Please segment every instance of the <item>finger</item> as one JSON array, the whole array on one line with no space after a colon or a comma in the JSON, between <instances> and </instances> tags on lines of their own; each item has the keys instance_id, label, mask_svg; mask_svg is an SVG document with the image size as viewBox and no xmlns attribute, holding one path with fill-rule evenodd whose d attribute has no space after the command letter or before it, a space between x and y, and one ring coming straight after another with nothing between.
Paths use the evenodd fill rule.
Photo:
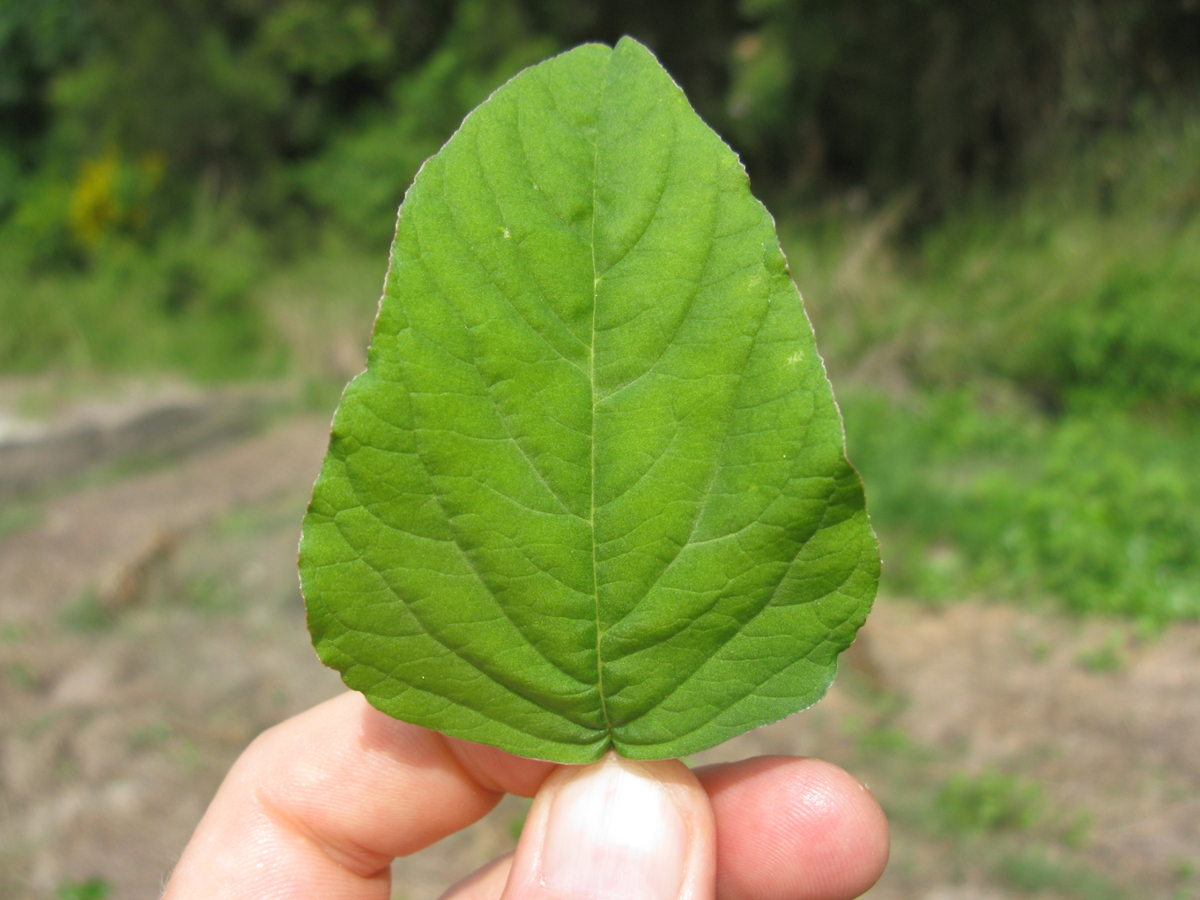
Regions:
<instances>
[{"instance_id":1,"label":"finger","mask_svg":"<svg viewBox=\"0 0 1200 900\"><path fill-rule=\"evenodd\" d=\"M713 900L715 833L709 800L693 774L679 760L631 761L610 753L597 763L580 767L562 767L548 777L532 803L501 900L592 900L629 897L641 900Z\"/></svg>"},{"instance_id":2,"label":"finger","mask_svg":"<svg viewBox=\"0 0 1200 900\"><path fill-rule=\"evenodd\" d=\"M809 758L764 757L699 769L696 774L710 797L714 813L717 839L716 900L841 900L860 896L881 876L888 856L888 825L878 804L864 786L836 766ZM444 900L499 900L512 859L510 854L446 892Z\"/></svg>"},{"instance_id":3,"label":"finger","mask_svg":"<svg viewBox=\"0 0 1200 900\"><path fill-rule=\"evenodd\" d=\"M390 860L411 853L481 818L507 791L531 797L555 765L522 759L488 747L447 739L437 733L392 719L369 706L359 693L347 693L262 733L235 764L206 813L172 875L163 900L256 898L386 900L390 892Z\"/></svg>"},{"instance_id":4,"label":"finger","mask_svg":"<svg viewBox=\"0 0 1200 900\"><path fill-rule=\"evenodd\" d=\"M696 773L711 798L717 829L717 897L721 900L845 900L859 896L878 880L886 865L889 846L887 822L881 809L866 787L840 768L820 760L785 757L764 757L705 768Z\"/></svg>"}]
</instances>

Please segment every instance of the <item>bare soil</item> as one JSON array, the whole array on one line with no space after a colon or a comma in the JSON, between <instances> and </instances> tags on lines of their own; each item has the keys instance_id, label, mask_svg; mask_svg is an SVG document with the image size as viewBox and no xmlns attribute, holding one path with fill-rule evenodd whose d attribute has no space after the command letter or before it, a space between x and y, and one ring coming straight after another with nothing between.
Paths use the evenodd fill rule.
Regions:
<instances>
[{"instance_id":1,"label":"bare soil","mask_svg":"<svg viewBox=\"0 0 1200 900\"><path fill-rule=\"evenodd\" d=\"M40 500L25 525L0 541L0 897L45 900L95 878L113 900L154 897L224 773L241 749L262 729L340 691L339 680L319 664L308 643L294 566L300 518L327 441L327 420L299 417L215 446L162 468ZM803 753L831 758L871 784L894 824L893 861L872 900L1002 900L1019 897L1187 899L1200 894L1200 625L1181 624L1147 637L1121 621L1080 620L1029 608L972 601L940 607L883 597L828 697L811 710L702 754L697 763L761 753ZM424 900L511 845L524 805L511 799L479 825L396 865L396 896ZM947 798L944 785L955 781L983 786L966 800ZM989 813L1008 804L1017 812L1007 818Z\"/></svg>"}]
</instances>

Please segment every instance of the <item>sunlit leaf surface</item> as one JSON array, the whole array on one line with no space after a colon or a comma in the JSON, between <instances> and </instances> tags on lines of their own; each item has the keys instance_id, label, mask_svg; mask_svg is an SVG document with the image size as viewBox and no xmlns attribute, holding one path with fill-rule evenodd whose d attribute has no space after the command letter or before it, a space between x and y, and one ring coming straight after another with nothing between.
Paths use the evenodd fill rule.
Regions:
<instances>
[{"instance_id":1,"label":"sunlit leaf surface","mask_svg":"<svg viewBox=\"0 0 1200 900\"><path fill-rule=\"evenodd\" d=\"M403 204L367 368L346 390L304 528L300 566L312 637L321 657L377 707L401 719L528 756L571 762L593 761L610 747L635 759L684 755L808 706L825 692L875 593L879 563L858 477L844 457L841 421L769 215L751 195L743 168L645 48L627 38L614 47L586 45L523 72L481 105L419 174Z\"/></svg>"}]
</instances>

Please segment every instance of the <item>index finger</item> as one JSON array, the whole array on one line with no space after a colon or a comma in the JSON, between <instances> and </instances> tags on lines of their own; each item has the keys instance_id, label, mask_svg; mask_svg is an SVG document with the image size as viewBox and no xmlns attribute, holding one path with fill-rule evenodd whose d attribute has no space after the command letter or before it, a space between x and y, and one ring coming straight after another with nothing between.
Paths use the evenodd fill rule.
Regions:
<instances>
[{"instance_id":1,"label":"index finger","mask_svg":"<svg viewBox=\"0 0 1200 900\"><path fill-rule=\"evenodd\" d=\"M394 857L410 854L480 819L508 792L531 797L556 764L517 757L492 748L446 738L435 732L392 719L369 706L359 693L347 693L294 717L260 735L234 765L197 828L163 895L164 900L228 898L328 898L332 900L387 900L390 894L390 862Z\"/></svg>"}]
</instances>

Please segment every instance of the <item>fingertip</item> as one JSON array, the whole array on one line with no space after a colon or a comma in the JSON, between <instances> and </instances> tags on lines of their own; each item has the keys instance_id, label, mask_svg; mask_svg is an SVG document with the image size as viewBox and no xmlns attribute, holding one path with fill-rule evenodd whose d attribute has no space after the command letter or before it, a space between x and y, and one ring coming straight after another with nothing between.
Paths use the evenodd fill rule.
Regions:
<instances>
[{"instance_id":1,"label":"fingertip","mask_svg":"<svg viewBox=\"0 0 1200 900\"><path fill-rule=\"evenodd\" d=\"M698 773L711 797L717 824L718 896L735 900L829 900L858 897L879 879L886 865L889 849L888 827L882 809L867 788L839 767L819 760L784 757L763 757L732 765L715 767Z\"/></svg>"},{"instance_id":2,"label":"fingertip","mask_svg":"<svg viewBox=\"0 0 1200 900\"><path fill-rule=\"evenodd\" d=\"M715 859L715 836L710 802L695 776L678 760L633 761L610 754L595 764L559 768L550 776L536 796L525 823L502 900L589 900L634 896L656 900L712 900Z\"/></svg>"}]
</instances>

